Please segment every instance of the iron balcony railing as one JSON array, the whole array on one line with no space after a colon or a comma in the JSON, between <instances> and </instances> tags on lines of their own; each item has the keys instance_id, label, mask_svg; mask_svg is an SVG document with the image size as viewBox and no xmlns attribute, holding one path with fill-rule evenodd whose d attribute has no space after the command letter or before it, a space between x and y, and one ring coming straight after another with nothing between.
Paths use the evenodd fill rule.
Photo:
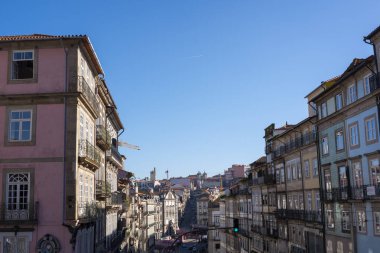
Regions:
<instances>
[{"instance_id":1,"label":"iron balcony railing","mask_svg":"<svg viewBox=\"0 0 380 253\"><path fill-rule=\"evenodd\" d=\"M97 198L104 198L110 196L111 192L111 187L110 183L106 182L103 180L96 180L96 194Z\"/></svg>"},{"instance_id":2,"label":"iron balcony railing","mask_svg":"<svg viewBox=\"0 0 380 253\"><path fill-rule=\"evenodd\" d=\"M299 148L316 142L316 134L315 132L311 132L313 133L304 134L300 137L298 137L291 141L284 143L286 144L278 148L273 151L274 158L276 158L280 157L285 154L293 151Z\"/></svg>"},{"instance_id":3,"label":"iron balcony railing","mask_svg":"<svg viewBox=\"0 0 380 253\"><path fill-rule=\"evenodd\" d=\"M287 219L304 220L305 218L305 214L304 210L290 209L277 209L275 214L277 219Z\"/></svg>"},{"instance_id":4,"label":"iron balcony railing","mask_svg":"<svg viewBox=\"0 0 380 253\"><path fill-rule=\"evenodd\" d=\"M78 202L77 204L78 218L81 219L86 219L91 220L96 219L98 214L98 210L97 206L95 202Z\"/></svg>"},{"instance_id":5,"label":"iron balcony railing","mask_svg":"<svg viewBox=\"0 0 380 253\"><path fill-rule=\"evenodd\" d=\"M73 91L82 93L85 99L90 106L94 111L97 115L100 111L100 107L95 94L91 89L87 82L86 82L85 78L81 76L77 76L76 80L77 86L73 89L71 90Z\"/></svg>"},{"instance_id":6,"label":"iron balcony railing","mask_svg":"<svg viewBox=\"0 0 380 253\"><path fill-rule=\"evenodd\" d=\"M104 150L108 150L111 147L112 139L110 135L107 131L104 125L97 125L96 128L96 139L98 146L102 147Z\"/></svg>"},{"instance_id":7,"label":"iron balcony railing","mask_svg":"<svg viewBox=\"0 0 380 253\"><path fill-rule=\"evenodd\" d=\"M123 164L123 160L121 154L119 152L117 147L111 146L111 149L107 151L107 157L113 157L119 164Z\"/></svg>"},{"instance_id":8,"label":"iron balcony railing","mask_svg":"<svg viewBox=\"0 0 380 253\"><path fill-rule=\"evenodd\" d=\"M27 203L23 204L19 203L0 203L0 224L11 224L26 223L30 223L37 224L38 220L38 206L39 208L38 202L33 202L35 203Z\"/></svg>"},{"instance_id":9,"label":"iron balcony railing","mask_svg":"<svg viewBox=\"0 0 380 253\"><path fill-rule=\"evenodd\" d=\"M78 153L79 161L83 163L86 163L93 166L97 169L100 167L101 161L101 157L99 149L86 140L80 140L78 144Z\"/></svg>"},{"instance_id":10,"label":"iron balcony railing","mask_svg":"<svg viewBox=\"0 0 380 253\"><path fill-rule=\"evenodd\" d=\"M256 233L260 233L261 235L262 226L258 225L251 225L251 231Z\"/></svg>"},{"instance_id":11,"label":"iron balcony railing","mask_svg":"<svg viewBox=\"0 0 380 253\"><path fill-rule=\"evenodd\" d=\"M112 192L110 196L110 197L107 198L106 201L107 206L120 205L122 205L125 201L125 194L118 192Z\"/></svg>"},{"instance_id":12,"label":"iron balcony railing","mask_svg":"<svg viewBox=\"0 0 380 253\"><path fill-rule=\"evenodd\" d=\"M378 199L380 196L380 184L376 185L367 185L357 186L351 187L351 195L353 200L365 200Z\"/></svg>"},{"instance_id":13,"label":"iron balcony railing","mask_svg":"<svg viewBox=\"0 0 380 253\"><path fill-rule=\"evenodd\" d=\"M346 186L344 187L340 187L328 189L324 189L324 201L327 202L345 202L351 199L351 191L350 187Z\"/></svg>"},{"instance_id":14,"label":"iron balcony railing","mask_svg":"<svg viewBox=\"0 0 380 253\"><path fill-rule=\"evenodd\" d=\"M322 215L321 211L311 210L305 210L305 216L304 216L306 221L311 222L322 222Z\"/></svg>"}]
</instances>

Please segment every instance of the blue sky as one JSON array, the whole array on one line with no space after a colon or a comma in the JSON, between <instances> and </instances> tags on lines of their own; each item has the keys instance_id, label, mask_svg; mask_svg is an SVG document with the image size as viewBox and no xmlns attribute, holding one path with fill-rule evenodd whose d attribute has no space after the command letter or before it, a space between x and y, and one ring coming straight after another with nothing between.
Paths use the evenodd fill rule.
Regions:
<instances>
[{"instance_id":1,"label":"blue sky","mask_svg":"<svg viewBox=\"0 0 380 253\"><path fill-rule=\"evenodd\" d=\"M323 81L341 73L355 57L366 57L372 53L372 48L361 39L380 24L379 20L380 1L375 0L315 1L195 0L163 0L67 1L34 1L2 2L2 15L1 35L42 33L49 34L85 34L89 35L106 73L106 79L115 99L126 130L121 139L142 147L141 151L121 149L127 157L126 168L140 177L148 176L151 169L156 166L160 178L164 177L164 171L168 168L170 176L180 176L205 170L210 175L222 172L234 163L247 164L264 154L263 129L270 124L282 125L287 121L294 124L307 116L307 108L304 96Z\"/></svg>"}]
</instances>

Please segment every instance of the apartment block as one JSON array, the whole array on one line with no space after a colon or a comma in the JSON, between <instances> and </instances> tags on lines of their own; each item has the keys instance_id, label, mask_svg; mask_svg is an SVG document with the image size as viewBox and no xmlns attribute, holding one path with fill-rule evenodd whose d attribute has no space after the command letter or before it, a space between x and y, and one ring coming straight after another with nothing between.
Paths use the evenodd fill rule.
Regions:
<instances>
[{"instance_id":1,"label":"apartment block","mask_svg":"<svg viewBox=\"0 0 380 253\"><path fill-rule=\"evenodd\" d=\"M0 179L2 183L0 189L1 202L0 219L0 247L7 252L15 252L16 247L24 252L44 252L48 250L67 252L94 252L96 248L111 249L117 236L118 211L121 207L117 190L117 171L123 167L123 159L118 150L118 137L123 128L114 102L103 77L104 73L88 36L54 36L36 34L24 36L0 36L0 117L4 123L0 125Z\"/></svg>"}]
</instances>

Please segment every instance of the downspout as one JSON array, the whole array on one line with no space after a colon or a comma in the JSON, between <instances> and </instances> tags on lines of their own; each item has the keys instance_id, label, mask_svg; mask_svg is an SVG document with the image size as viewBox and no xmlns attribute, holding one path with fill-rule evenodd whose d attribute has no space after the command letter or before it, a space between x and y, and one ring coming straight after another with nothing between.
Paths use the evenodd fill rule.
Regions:
<instances>
[{"instance_id":1,"label":"downspout","mask_svg":"<svg viewBox=\"0 0 380 253\"><path fill-rule=\"evenodd\" d=\"M66 198L66 157L67 135L67 99L66 95L65 93L64 99L64 140L63 167L63 203L62 224L65 224L66 216L66 212L65 208L66 206L65 202ZM67 65L68 59L68 48L64 47L62 38L61 37L60 42L61 45L64 50L65 56L65 67L64 88L64 93L68 92L68 81L67 77L68 73L68 63Z\"/></svg>"},{"instance_id":2,"label":"downspout","mask_svg":"<svg viewBox=\"0 0 380 253\"><path fill-rule=\"evenodd\" d=\"M326 232L325 213L325 201L323 191L322 182L323 177L322 176L322 172L320 154L320 153L319 130L317 124L315 124L316 136L316 147L317 155L318 169L320 186L319 189L320 200L321 208L321 216L323 228L322 232L323 236L323 252L326 253ZM313 107L313 105L308 102L308 103L310 107L314 109L316 112L316 116L318 120L318 116L319 117L317 108ZM322 88L326 89L322 84Z\"/></svg>"},{"instance_id":3,"label":"downspout","mask_svg":"<svg viewBox=\"0 0 380 253\"><path fill-rule=\"evenodd\" d=\"M366 43L370 45L372 45L374 53L376 69L376 84L377 88L380 88L379 71L378 61L376 48L374 44L371 40L364 36L363 41ZM377 109L378 117L378 121L379 131L380 129L380 97L379 95L376 99Z\"/></svg>"}]
</instances>

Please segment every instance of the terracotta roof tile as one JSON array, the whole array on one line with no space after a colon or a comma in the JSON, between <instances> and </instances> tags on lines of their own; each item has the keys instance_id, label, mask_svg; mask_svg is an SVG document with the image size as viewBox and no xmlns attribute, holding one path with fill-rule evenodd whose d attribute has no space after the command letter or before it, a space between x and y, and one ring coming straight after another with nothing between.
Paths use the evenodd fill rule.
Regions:
<instances>
[{"instance_id":1,"label":"terracotta roof tile","mask_svg":"<svg viewBox=\"0 0 380 253\"><path fill-rule=\"evenodd\" d=\"M88 37L85 35L55 35L37 34L32 34L30 35L14 35L4 36L0 36L0 41L13 41L32 40L37 40L50 39L69 38L79 38Z\"/></svg>"}]
</instances>

